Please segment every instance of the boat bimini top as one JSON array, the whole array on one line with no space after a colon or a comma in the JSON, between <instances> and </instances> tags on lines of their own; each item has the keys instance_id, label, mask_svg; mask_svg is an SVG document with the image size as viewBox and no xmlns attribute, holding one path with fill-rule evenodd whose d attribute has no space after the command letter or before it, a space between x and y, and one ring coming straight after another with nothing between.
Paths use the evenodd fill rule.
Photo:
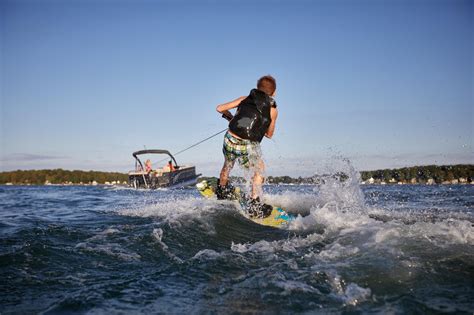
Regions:
<instances>
[{"instance_id":1,"label":"boat bimini top","mask_svg":"<svg viewBox=\"0 0 474 315\"><path fill-rule=\"evenodd\" d=\"M177 169L178 167L177 163L176 161L172 154L169 151L165 150L156 149L153 149L149 150L140 150L133 153L132 155L140 165L142 169L144 169L143 165L141 161L138 157L138 155L151 154L167 154L172 160L174 163L174 165Z\"/></svg>"}]
</instances>

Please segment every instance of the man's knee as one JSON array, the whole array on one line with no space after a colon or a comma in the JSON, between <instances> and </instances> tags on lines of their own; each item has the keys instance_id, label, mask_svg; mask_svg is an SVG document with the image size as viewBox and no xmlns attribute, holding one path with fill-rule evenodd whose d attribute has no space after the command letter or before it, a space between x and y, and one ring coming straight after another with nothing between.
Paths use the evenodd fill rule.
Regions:
<instances>
[{"instance_id":1,"label":"man's knee","mask_svg":"<svg viewBox=\"0 0 474 315\"><path fill-rule=\"evenodd\" d=\"M265 179L265 177L258 174L255 174L254 179L253 177L254 182L259 183L263 183Z\"/></svg>"}]
</instances>

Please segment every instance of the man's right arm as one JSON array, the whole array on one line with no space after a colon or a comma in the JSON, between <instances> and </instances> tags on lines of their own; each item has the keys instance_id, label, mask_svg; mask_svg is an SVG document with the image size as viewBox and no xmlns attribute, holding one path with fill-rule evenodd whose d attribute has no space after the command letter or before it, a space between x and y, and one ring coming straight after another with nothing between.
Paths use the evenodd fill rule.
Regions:
<instances>
[{"instance_id":1,"label":"man's right arm","mask_svg":"<svg viewBox=\"0 0 474 315\"><path fill-rule=\"evenodd\" d=\"M233 116L229 111L229 110L234 108L238 106L246 97L247 96L242 96L230 102L218 105L216 109L219 113L223 114L228 120L231 120Z\"/></svg>"}]
</instances>

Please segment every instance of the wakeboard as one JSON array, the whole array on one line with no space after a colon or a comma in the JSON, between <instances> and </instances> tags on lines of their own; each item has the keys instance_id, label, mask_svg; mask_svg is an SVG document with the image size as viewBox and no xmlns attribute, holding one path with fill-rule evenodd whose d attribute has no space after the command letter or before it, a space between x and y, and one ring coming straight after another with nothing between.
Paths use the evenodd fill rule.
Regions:
<instances>
[{"instance_id":1,"label":"wakeboard","mask_svg":"<svg viewBox=\"0 0 474 315\"><path fill-rule=\"evenodd\" d=\"M248 214L248 199L239 187L235 187L231 195L230 200L234 200L238 202L245 216L250 220L258 224L277 228L281 228L287 226L290 222L296 218L294 215L289 214L284 210L281 207L273 206L270 215L262 218L258 217L253 217ZM216 192L217 182L214 183L204 180L196 184L196 187L200 194L206 198L210 199L216 197Z\"/></svg>"}]
</instances>

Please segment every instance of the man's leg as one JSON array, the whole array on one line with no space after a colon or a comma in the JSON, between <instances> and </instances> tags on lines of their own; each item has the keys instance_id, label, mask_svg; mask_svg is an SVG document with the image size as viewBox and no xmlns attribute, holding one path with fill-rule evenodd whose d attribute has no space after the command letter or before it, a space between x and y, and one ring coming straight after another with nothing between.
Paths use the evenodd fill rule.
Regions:
<instances>
[{"instance_id":1,"label":"man's leg","mask_svg":"<svg viewBox=\"0 0 474 315\"><path fill-rule=\"evenodd\" d=\"M226 160L225 160L224 164L220 173L220 177L219 184L222 188L223 187L227 185L228 181L229 174L232 169L234 165L234 161Z\"/></svg>"},{"instance_id":2,"label":"man's leg","mask_svg":"<svg viewBox=\"0 0 474 315\"><path fill-rule=\"evenodd\" d=\"M221 200L224 199L232 199L233 197L234 189L230 184L229 186L228 180L229 174L234 164L234 161L230 160L226 160L220 174L220 177L218 185L216 188L216 197Z\"/></svg>"},{"instance_id":3,"label":"man's leg","mask_svg":"<svg viewBox=\"0 0 474 315\"><path fill-rule=\"evenodd\" d=\"M262 185L264 181L264 176L263 176L265 168L265 167L264 163L262 159L259 159L254 167L255 167L253 179L252 177L252 199L256 199L262 195Z\"/></svg>"},{"instance_id":4,"label":"man's leg","mask_svg":"<svg viewBox=\"0 0 474 315\"><path fill-rule=\"evenodd\" d=\"M265 166L263 160L259 159L255 165L254 174L252 181L252 198L249 203L248 211L251 217L265 218L270 215L273 209L271 205L266 204L261 201L262 191L262 185L264 181L264 170Z\"/></svg>"}]
</instances>

